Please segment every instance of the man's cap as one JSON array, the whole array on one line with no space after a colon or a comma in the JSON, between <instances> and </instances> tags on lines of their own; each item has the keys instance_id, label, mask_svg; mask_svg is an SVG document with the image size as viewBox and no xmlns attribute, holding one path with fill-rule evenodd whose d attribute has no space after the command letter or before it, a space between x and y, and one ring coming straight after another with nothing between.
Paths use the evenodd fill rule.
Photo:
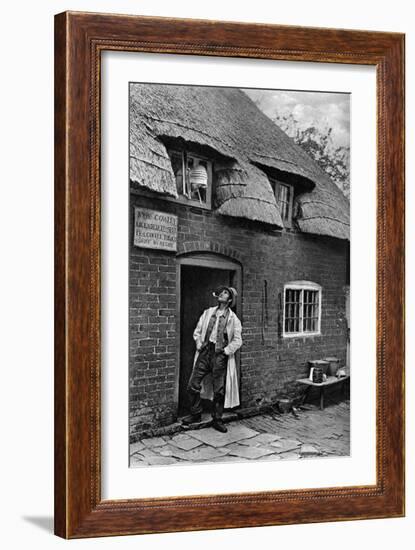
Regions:
<instances>
[{"instance_id":1,"label":"man's cap","mask_svg":"<svg viewBox=\"0 0 415 550\"><path fill-rule=\"evenodd\" d=\"M236 303L236 299L238 295L237 291L234 287L226 286L222 286L217 289L217 290L213 292L213 296L217 298L223 290L227 290L231 296L231 300L229 304L229 307L233 307Z\"/></svg>"}]
</instances>

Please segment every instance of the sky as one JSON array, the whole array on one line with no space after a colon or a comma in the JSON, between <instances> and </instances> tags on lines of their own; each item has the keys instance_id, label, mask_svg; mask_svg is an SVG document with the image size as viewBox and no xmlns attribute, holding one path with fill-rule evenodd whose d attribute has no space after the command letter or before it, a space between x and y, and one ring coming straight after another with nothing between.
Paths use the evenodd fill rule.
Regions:
<instances>
[{"instance_id":1,"label":"sky","mask_svg":"<svg viewBox=\"0 0 415 550\"><path fill-rule=\"evenodd\" d=\"M342 93L312 92L281 90L264 90L244 89L245 93L249 96L266 115L273 119L277 112L281 115L292 114L302 128L313 126L323 130L329 126L333 129L332 133L333 145L348 147L350 143L350 94Z\"/></svg>"}]
</instances>

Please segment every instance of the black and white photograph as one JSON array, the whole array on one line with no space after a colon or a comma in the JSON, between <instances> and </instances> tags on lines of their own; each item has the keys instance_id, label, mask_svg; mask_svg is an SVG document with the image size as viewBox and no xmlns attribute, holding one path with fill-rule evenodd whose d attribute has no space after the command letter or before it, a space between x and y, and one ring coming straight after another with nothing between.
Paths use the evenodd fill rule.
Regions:
<instances>
[{"instance_id":1,"label":"black and white photograph","mask_svg":"<svg viewBox=\"0 0 415 550\"><path fill-rule=\"evenodd\" d=\"M131 82L129 86L129 462L131 468L177 465L311 459L350 456L350 135L350 94L319 91L249 89Z\"/></svg>"}]
</instances>

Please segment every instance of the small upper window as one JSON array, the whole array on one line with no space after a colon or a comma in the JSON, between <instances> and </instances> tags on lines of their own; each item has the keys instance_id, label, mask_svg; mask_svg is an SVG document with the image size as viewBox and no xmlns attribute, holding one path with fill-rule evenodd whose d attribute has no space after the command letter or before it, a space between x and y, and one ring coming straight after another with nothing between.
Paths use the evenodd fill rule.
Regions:
<instances>
[{"instance_id":1,"label":"small upper window","mask_svg":"<svg viewBox=\"0 0 415 550\"><path fill-rule=\"evenodd\" d=\"M307 281L287 283L284 287L284 314L283 318L284 336L303 336L320 334L321 316L321 286Z\"/></svg>"},{"instance_id":2,"label":"small upper window","mask_svg":"<svg viewBox=\"0 0 415 550\"><path fill-rule=\"evenodd\" d=\"M294 192L292 184L283 183L273 179L269 179L273 188L277 203L279 207L281 218L285 226L291 227L292 219L292 209Z\"/></svg>"},{"instance_id":3,"label":"small upper window","mask_svg":"<svg viewBox=\"0 0 415 550\"><path fill-rule=\"evenodd\" d=\"M186 151L173 151L168 151L176 181L177 192L179 196L179 200L196 205L202 205L211 208L212 182L212 163L210 160Z\"/></svg>"}]
</instances>

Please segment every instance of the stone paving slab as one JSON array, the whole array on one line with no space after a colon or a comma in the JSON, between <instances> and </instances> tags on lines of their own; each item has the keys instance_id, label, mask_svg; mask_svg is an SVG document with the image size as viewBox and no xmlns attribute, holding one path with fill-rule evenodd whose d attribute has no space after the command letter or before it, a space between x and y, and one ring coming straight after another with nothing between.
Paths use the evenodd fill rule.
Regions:
<instances>
[{"instance_id":1,"label":"stone paving slab","mask_svg":"<svg viewBox=\"0 0 415 550\"><path fill-rule=\"evenodd\" d=\"M232 463L234 464L240 462L246 462L246 460L242 459L238 460L238 458L234 456L228 455L224 455L222 456L216 457L209 460L209 463Z\"/></svg>"},{"instance_id":2,"label":"stone paving slab","mask_svg":"<svg viewBox=\"0 0 415 550\"><path fill-rule=\"evenodd\" d=\"M161 437L154 437L152 438L146 438L141 440L141 441L145 446L145 447L149 448L162 446L166 444L166 440Z\"/></svg>"},{"instance_id":3,"label":"stone paving slab","mask_svg":"<svg viewBox=\"0 0 415 550\"><path fill-rule=\"evenodd\" d=\"M142 449L133 455L134 458L138 458L139 459L141 457L145 459L146 460L151 457L160 456L151 449L143 448L145 449Z\"/></svg>"},{"instance_id":4,"label":"stone paving slab","mask_svg":"<svg viewBox=\"0 0 415 550\"><path fill-rule=\"evenodd\" d=\"M318 456L321 454L319 450L315 446L307 444L303 444L301 447L300 452L302 457L308 456L306 457Z\"/></svg>"},{"instance_id":5,"label":"stone paving slab","mask_svg":"<svg viewBox=\"0 0 415 550\"><path fill-rule=\"evenodd\" d=\"M273 462L278 460L282 460L284 457L284 455L272 454L268 455L266 455L258 458L257 461L262 461Z\"/></svg>"},{"instance_id":6,"label":"stone paving slab","mask_svg":"<svg viewBox=\"0 0 415 550\"><path fill-rule=\"evenodd\" d=\"M223 447L228 444L259 435L259 433L241 424L227 424L228 429L228 433L221 433L212 428L206 428L202 430L195 430L191 432L187 432L188 435L206 444L216 448Z\"/></svg>"},{"instance_id":7,"label":"stone paving slab","mask_svg":"<svg viewBox=\"0 0 415 550\"><path fill-rule=\"evenodd\" d=\"M241 439L240 444L250 446L259 446L273 442L281 439L281 436L280 436L276 434L267 433L263 433L248 439L242 440Z\"/></svg>"},{"instance_id":8,"label":"stone paving slab","mask_svg":"<svg viewBox=\"0 0 415 550\"><path fill-rule=\"evenodd\" d=\"M179 451L173 456L177 456L183 460L196 461L202 461L227 455L229 451L225 449L219 449L207 446L203 446L189 451Z\"/></svg>"},{"instance_id":9,"label":"stone paving slab","mask_svg":"<svg viewBox=\"0 0 415 550\"><path fill-rule=\"evenodd\" d=\"M230 455L236 456L241 458L252 459L257 459L261 457L275 453L277 451L274 449L268 449L265 447L257 447L253 446L251 447L244 445L235 444L231 444L226 447Z\"/></svg>"},{"instance_id":10,"label":"stone paving slab","mask_svg":"<svg viewBox=\"0 0 415 550\"><path fill-rule=\"evenodd\" d=\"M145 458L137 454L130 456L130 461L129 466L131 467L135 467L139 466L148 465L148 464Z\"/></svg>"},{"instance_id":11,"label":"stone paving slab","mask_svg":"<svg viewBox=\"0 0 415 550\"><path fill-rule=\"evenodd\" d=\"M275 441L270 443L271 446L275 448L275 452L278 453L285 453L289 451L292 451L299 448L302 444L301 441L285 439L281 439L277 441Z\"/></svg>"},{"instance_id":12,"label":"stone paving slab","mask_svg":"<svg viewBox=\"0 0 415 550\"><path fill-rule=\"evenodd\" d=\"M171 444L172 444L183 450L190 450L202 445L202 442L187 434L178 434L171 439Z\"/></svg>"},{"instance_id":13,"label":"stone paving slab","mask_svg":"<svg viewBox=\"0 0 415 550\"><path fill-rule=\"evenodd\" d=\"M143 443L139 441L130 445L130 455L131 455L144 448L145 447Z\"/></svg>"},{"instance_id":14,"label":"stone paving slab","mask_svg":"<svg viewBox=\"0 0 415 550\"><path fill-rule=\"evenodd\" d=\"M184 450L177 447L178 446L172 444L172 442L171 442L169 443L168 443L164 446L160 447L157 449L158 453L160 456L169 457L175 456L179 457L179 456L183 451Z\"/></svg>"},{"instance_id":15,"label":"stone paving slab","mask_svg":"<svg viewBox=\"0 0 415 550\"><path fill-rule=\"evenodd\" d=\"M172 457L156 456L154 457L148 458L147 461L148 465L152 466L156 465L160 466L161 465L168 465L177 464L178 461L174 458Z\"/></svg>"},{"instance_id":16,"label":"stone paving slab","mask_svg":"<svg viewBox=\"0 0 415 550\"><path fill-rule=\"evenodd\" d=\"M300 459L302 458L300 454L298 453L292 452L288 452L281 456L282 459L287 460L291 459L292 460L297 459L295 460Z\"/></svg>"},{"instance_id":17,"label":"stone paving slab","mask_svg":"<svg viewBox=\"0 0 415 550\"><path fill-rule=\"evenodd\" d=\"M186 451L179 448L171 444L167 444L159 449L159 456L169 458L176 457L174 458L190 462L199 461L210 460L213 458L224 456L228 454L228 450L226 448L222 449L217 449L213 447L202 445L202 444L197 448ZM146 461L151 458L146 457Z\"/></svg>"}]
</instances>

